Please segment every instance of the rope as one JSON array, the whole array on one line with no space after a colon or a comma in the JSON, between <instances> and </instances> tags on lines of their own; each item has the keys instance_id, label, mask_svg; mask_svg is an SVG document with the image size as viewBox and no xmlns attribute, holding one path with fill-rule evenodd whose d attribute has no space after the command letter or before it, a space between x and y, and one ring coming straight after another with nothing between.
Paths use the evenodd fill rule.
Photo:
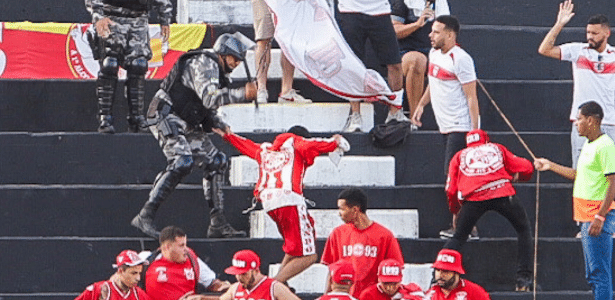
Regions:
<instances>
[{"instance_id":1,"label":"rope","mask_svg":"<svg viewBox=\"0 0 615 300\"><path fill-rule=\"evenodd\" d=\"M538 249L538 236L539 214L539 207L540 179L540 173L539 170L536 174L536 180L535 221L534 244L534 251L533 274L533 299L536 300L537 276L537 269L538 263L537 259ZM508 126L513 132L518 139L525 148L530 155L534 161L536 157L529 147L518 133L511 123L501 110L495 101L491 96L484 86L480 80L477 81L482 90L491 102Z\"/></svg>"},{"instance_id":2,"label":"rope","mask_svg":"<svg viewBox=\"0 0 615 300\"><path fill-rule=\"evenodd\" d=\"M488 92L480 80L476 80L481 88L491 102L494 106L500 115L504 120L512 131L522 144L531 156L534 161L537 158L515 129L511 123L501 110L497 104Z\"/></svg>"}]
</instances>

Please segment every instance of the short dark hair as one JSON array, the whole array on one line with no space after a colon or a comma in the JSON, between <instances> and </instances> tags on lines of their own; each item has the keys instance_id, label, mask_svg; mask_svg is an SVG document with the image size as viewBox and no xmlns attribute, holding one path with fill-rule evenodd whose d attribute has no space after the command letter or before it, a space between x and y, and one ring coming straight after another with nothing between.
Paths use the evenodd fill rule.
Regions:
<instances>
[{"instance_id":1,"label":"short dark hair","mask_svg":"<svg viewBox=\"0 0 615 300\"><path fill-rule=\"evenodd\" d=\"M588 24L598 24L606 27L610 27L608 18L606 15L602 14L598 14L590 17L588 21Z\"/></svg>"},{"instance_id":2,"label":"short dark hair","mask_svg":"<svg viewBox=\"0 0 615 300\"><path fill-rule=\"evenodd\" d=\"M366 213L368 198L366 194L362 189L358 188L350 188L344 190L338 195L338 199L344 199L347 206L352 207L358 206L361 212Z\"/></svg>"},{"instance_id":3,"label":"short dark hair","mask_svg":"<svg viewBox=\"0 0 615 300\"><path fill-rule=\"evenodd\" d=\"M597 118L600 122L603 119L604 115L603 110L599 104L597 102L593 101L589 101L579 106L579 113L583 115L584 116L588 117L592 116Z\"/></svg>"},{"instance_id":4,"label":"short dark hair","mask_svg":"<svg viewBox=\"0 0 615 300\"><path fill-rule=\"evenodd\" d=\"M442 15L438 17L437 17L435 21L439 22L445 25L445 29L450 30L451 30L457 35L459 35L460 29L460 25L458 20L455 16L449 15Z\"/></svg>"},{"instance_id":5,"label":"short dark hair","mask_svg":"<svg viewBox=\"0 0 615 300\"><path fill-rule=\"evenodd\" d=\"M286 132L291 133L306 138L311 138L311 135L309 131L304 127L299 125L296 125L292 127Z\"/></svg>"},{"instance_id":6,"label":"short dark hair","mask_svg":"<svg viewBox=\"0 0 615 300\"><path fill-rule=\"evenodd\" d=\"M167 226L160 231L159 242L161 244L164 242L169 241L174 242L177 237L185 237L186 235L184 231L180 228L176 226Z\"/></svg>"}]
</instances>

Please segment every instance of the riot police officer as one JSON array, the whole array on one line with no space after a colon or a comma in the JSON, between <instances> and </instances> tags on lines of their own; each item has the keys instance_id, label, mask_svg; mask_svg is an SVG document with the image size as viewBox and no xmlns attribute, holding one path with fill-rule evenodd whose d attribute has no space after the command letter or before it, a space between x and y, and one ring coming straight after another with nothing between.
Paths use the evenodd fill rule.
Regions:
<instances>
[{"instance_id":1,"label":"riot police officer","mask_svg":"<svg viewBox=\"0 0 615 300\"><path fill-rule=\"evenodd\" d=\"M256 99L256 85L250 81L242 88L230 89L227 75L245 59L246 45L233 35L224 33L216 40L212 52L205 50L193 50L182 55L164 80L150 104L147 114L147 121L153 134L158 140L168 162L166 169L158 174L147 201L138 215L130 223L147 235L157 237L159 233L153 223L154 216L160 205L167 198L181 180L195 168L203 170L203 190L210 207L210 223L207 233L207 237L241 237L247 234L243 231L237 231L228 223L223 213L223 193L221 188L228 165L226 155L215 147L208 136L212 128L225 128L225 124L216 116L217 108L225 104L249 101Z\"/></svg>"},{"instance_id":2,"label":"riot police officer","mask_svg":"<svg viewBox=\"0 0 615 300\"><path fill-rule=\"evenodd\" d=\"M86 7L92 16L92 23L95 28L97 36L90 39L95 59L99 59L100 67L96 89L98 104L99 124L98 131L102 133L114 133L112 110L113 100L118 79L117 74L120 66L127 71L127 78L125 86L125 95L128 102L128 116L127 116L129 131L138 132L140 127L144 122L143 112L145 88L145 75L148 69L148 62L153 55L149 44L149 32L148 15L151 7L156 7L161 24L161 32L164 40L167 41L170 32L169 25L171 20L172 6L170 0L85 0Z\"/></svg>"}]
</instances>

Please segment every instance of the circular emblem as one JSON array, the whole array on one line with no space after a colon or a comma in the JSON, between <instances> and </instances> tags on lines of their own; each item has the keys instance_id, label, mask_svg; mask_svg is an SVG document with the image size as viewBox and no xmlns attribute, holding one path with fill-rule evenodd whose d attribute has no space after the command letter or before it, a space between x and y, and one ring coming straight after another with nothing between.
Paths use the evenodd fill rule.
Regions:
<instances>
[{"instance_id":1,"label":"circular emblem","mask_svg":"<svg viewBox=\"0 0 615 300\"><path fill-rule=\"evenodd\" d=\"M461 161L460 170L467 176L491 174L503 167L503 162L502 155L497 146L490 144L486 144L478 147L469 148L463 151L461 155Z\"/></svg>"},{"instance_id":2,"label":"circular emblem","mask_svg":"<svg viewBox=\"0 0 615 300\"><path fill-rule=\"evenodd\" d=\"M286 166L293 156L294 154L285 149L280 150L279 152L266 150L263 153L262 165L265 172L271 173L275 173L281 171L284 166Z\"/></svg>"},{"instance_id":3,"label":"circular emblem","mask_svg":"<svg viewBox=\"0 0 615 300\"><path fill-rule=\"evenodd\" d=\"M353 255L356 256L363 256L365 247L364 246L363 244L355 244L353 247Z\"/></svg>"}]
</instances>

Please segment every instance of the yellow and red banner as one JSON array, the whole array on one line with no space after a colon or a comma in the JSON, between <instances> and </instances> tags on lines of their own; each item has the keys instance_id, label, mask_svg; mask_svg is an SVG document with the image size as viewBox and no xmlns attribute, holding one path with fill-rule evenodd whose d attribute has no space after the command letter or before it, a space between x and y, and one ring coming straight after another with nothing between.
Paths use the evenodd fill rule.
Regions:
<instances>
[{"instance_id":1,"label":"yellow and red banner","mask_svg":"<svg viewBox=\"0 0 615 300\"><path fill-rule=\"evenodd\" d=\"M93 59L92 52L85 34L92 24L60 23L0 22L0 78L13 79L96 79L99 68L98 62ZM180 55L191 49L198 48L204 39L207 28L207 24L172 24L168 43L163 43L159 25L150 25L150 43L153 53L153 57L149 62L149 68L146 78L164 79ZM125 76L125 70L120 70L120 77Z\"/></svg>"}]
</instances>

